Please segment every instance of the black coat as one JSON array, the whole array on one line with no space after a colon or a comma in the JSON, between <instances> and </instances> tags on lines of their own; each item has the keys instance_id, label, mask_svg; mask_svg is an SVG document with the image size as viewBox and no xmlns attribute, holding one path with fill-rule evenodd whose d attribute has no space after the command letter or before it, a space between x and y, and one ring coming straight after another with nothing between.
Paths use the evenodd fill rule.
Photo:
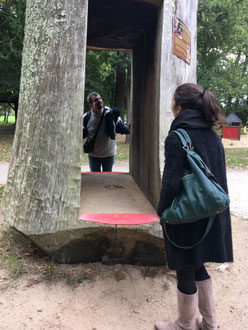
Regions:
<instances>
[{"instance_id":1,"label":"black coat","mask_svg":"<svg viewBox=\"0 0 248 330\"><path fill-rule=\"evenodd\" d=\"M194 248L187 250L180 249L175 247L165 238L165 243L169 268L175 270L179 270L185 265L193 265L198 268L206 262L229 262L233 261L232 241L230 215L229 208L217 216L211 229L207 236L199 245ZM171 130L182 128L189 134L195 151L199 154L210 169L219 183L227 193L227 185L224 148L220 139L205 119L205 117L200 110L186 109L177 116L172 123ZM180 192L181 186L181 182L187 162L186 153L182 147L181 142L176 134L172 133L167 136L165 143L165 164L162 182L162 188L157 212L160 217L165 208L170 206L175 196ZM170 237L176 244L188 246L192 245L200 239L205 231L209 218L185 225L166 225L167 231Z\"/></svg>"}]
</instances>

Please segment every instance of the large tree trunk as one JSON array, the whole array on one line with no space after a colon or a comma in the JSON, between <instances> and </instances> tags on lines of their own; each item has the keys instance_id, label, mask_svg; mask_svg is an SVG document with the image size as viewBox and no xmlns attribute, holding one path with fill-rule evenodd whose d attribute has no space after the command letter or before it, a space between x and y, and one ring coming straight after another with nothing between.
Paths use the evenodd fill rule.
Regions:
<instances>
[{"instance_id":1,"label":"large tree trunk","mask_svg":"<svg viewBox=\"0 0 248 330\"><path fill-rule=\"evenodd\" d=\"M84 83L87 12L87 1L81 0L68 1L64 0L27 0L25 35L19 108L19 114L13 146L13 151L5 194L3 201L3 209L5 217L9 224L27 235L35 235L51 233L75 227L78 221L78 214L80 199L80 175L82 126Z\"/></svg>"}]
</instances>

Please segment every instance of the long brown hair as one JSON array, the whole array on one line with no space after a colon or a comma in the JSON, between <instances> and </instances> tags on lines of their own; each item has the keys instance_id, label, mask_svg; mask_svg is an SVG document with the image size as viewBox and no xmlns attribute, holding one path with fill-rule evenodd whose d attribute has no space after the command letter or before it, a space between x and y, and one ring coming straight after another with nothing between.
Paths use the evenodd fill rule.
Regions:
<instances>
[{"instance_id":1,"label":"long brown hair","mask_svg":"<svg viewBox=\"0 0 248 330\"><path fill-rule=\"evenodd\" d=\"M176 90L174 94L175 108L180 105L182 108L182 112L186 109L195 109L203 112L207 120L211 125L216 126L222 128L225 124L225 118L223 117L219 103L213 93L207 90L204 90L202 86L190 83L186 83L179 86Z\"/></svg>"}]
</instances>

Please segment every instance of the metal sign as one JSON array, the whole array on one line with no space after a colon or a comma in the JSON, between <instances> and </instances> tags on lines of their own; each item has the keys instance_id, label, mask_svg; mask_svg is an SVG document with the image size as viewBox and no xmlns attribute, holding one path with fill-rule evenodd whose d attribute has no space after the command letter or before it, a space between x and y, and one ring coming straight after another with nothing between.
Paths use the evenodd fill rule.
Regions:
<instances>
[{"instance_id":1,"label":"metal sign","mask_svg":"<svg viewBox=\"0 0 248 330\"><path fill-rule=\"evenodd\" d=\"M186 63L190 64L191 56L191 37L189 29L187 27L180 18L176 17L174 18L173 31L173 54L174 54L185 61Z\"/></svg>"}]
</instances>

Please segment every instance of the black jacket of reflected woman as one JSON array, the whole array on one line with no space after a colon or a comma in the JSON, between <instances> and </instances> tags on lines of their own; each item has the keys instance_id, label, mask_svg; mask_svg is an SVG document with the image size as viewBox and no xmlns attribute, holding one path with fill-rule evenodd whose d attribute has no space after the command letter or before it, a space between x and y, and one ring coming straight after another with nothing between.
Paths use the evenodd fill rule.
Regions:
<instances>
[{"instance_id":1,"label":"black jacket of reflected woman","mask_svg":"<svg viewBox=\"0 0 248 330\"><path fill-rule=\"evenodd\" d=\"M120 116L120 109L116 108L111 109L107 107L103 107L105 108L105 134L111 138L109 139L115 139L115 133L124 134L130 134L130 133L127 126L123 124L123 123ZM83 138L86 138L88 135L87 127L91 114L91 109L90 111L86 112L83 118Z\"/></svg>"},{"instance_id":2,"label":"black jacket of reflected woman","mask_svg":"<svg viewBox=\"0 0 248 330\"><path fill-rule=\"evenodd\" d=\"M179 270L186 265L193 265L197 268L207 262L229 262L233 261L233 257L230 216L229 208L217 215L213 225L207 237L196 247L188 250L183 250L175 247L165 239L168 265L170 269ZM202 111L198 109L185 109L176 117L172 123L170 131L182 128L188 133L192 141L195 151L199 154L210 169L219 183L227 193L228 191L227 186L225 157L223 145L219 137L207 121ZM186 153L182 146L181 142L176 134L170 132L165 141L165 163L162 182L162 188L157 212L160 217L165 208L170 206L175 196L180 192L181 186L181 182L187 163ZM189 246L194 244L202 237L208 222L208 218L191 224L183 225L167 225L167 231L172 240L179 245Z\"/></svg>"}]
</instances>

